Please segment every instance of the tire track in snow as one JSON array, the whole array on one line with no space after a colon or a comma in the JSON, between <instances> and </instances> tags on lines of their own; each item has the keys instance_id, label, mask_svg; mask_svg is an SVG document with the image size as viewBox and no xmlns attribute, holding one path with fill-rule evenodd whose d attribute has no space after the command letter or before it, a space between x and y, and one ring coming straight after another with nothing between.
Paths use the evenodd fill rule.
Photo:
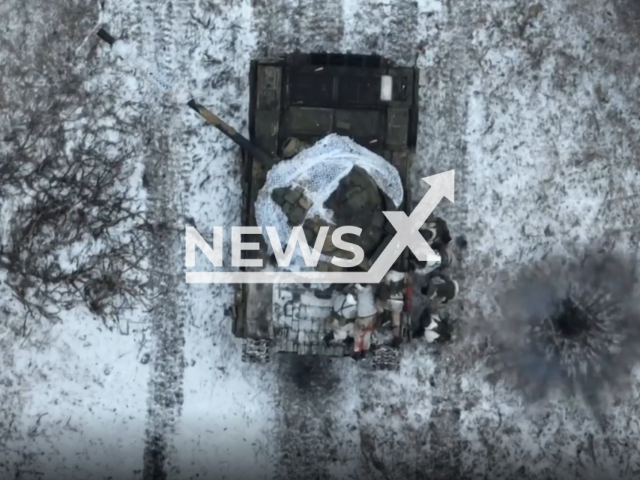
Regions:
<instances>
[{"instance_id":1,"label":"tire track in snow","mask_svg":"<svg viewBox=\"0 0 640 480\"><path fill-rule=\"evenodd\" d=\"M273 56L283 52L290 46L293 34L296 29L296 14L288 9L289 0L252 0L252 31L256 33L257 51L259 56Z\"/></svg>"},{"instance_id":2,"label":"tire track in snow","mask_svg":"<svg viewBox=\"0 0 640 480\"><path fill-rule=\"evenodd\" d=\"M180 303L183 286L180 237L173 227L181 210L179 157L174 150L172 119L176 113L176 106L167 102L160 93L151 91L149 111L152 145L152 151L145 161L145 174L148 184L148 205L149 219L157 226L154 237L154 252L150 260L153 282L158 294L151 316L151 332L153 344L151 380L149 384L148 413L144 461L143 480L164 480L172 475L170 456L174 449L170 441L180 414L183 399L182 384L184 369L184 309ZM145 58L156 62L159 72L169 78L174 67L175 47L174 5L171 1L160 4L139 1L136 5L144 29L138 41L147 44L143 49Z\"/></svg>"},{"instance_id":3,"label":"tire track in snow","mask_svg":"<svg viewBox=\"0 0 640 480\"><path fill-rule=\"evenodd\" d=\"M352 376L348 374L352 365L344 365L339 362L351 362L347 357L334 359L323 357L301 356L286 354L278 358L280 416L277 435L280 449L276 473L276 477L284 480L304 478L311 479L348 478L358 467L356 436L353 432L357 421L353 411L348 408L354 393L347 382ZM339 415L345 411L348 415Z\"/></svg>"},{"instance_id":4,"label":"tire track in snow","mask_svg":"<svg viewBox=\"0 0 640 480\"><path fill-rule=\"evenodd\" d=\"M388 1L382 2L378 0L344 0L344 5L342 11L345 28L344 42L342 46L344 50L356 53L374 53L384 55L400 65L413 65L416 57L416 39L419 35L418 28L418 1Z\"/></svg>"},{"instance_id":5,"label":"tire track in snow","mask_svg":"<svg viewBox=\"0 0 640 480\"><path fill-rule=\"evenodd\" d=\"M469 53L465 46L469 27L456 9L437 7L437 2L430 2L420 13L420 30L425 36L420 46L421 50L417 65L421 68L420 97L420 122L418 138L417 157L426 161L415 161L413 180L421 186L414 185L414 192L425 192L426 186L419 180L425 176L455 168L456 194L455 205L444 201L436 213L445 218L449 225L453 236L463 235L467 238L473 237L473 225L469 225L468 169L467 140L466 136L467 128L469 91L466 65L471 61ZM426 434L428 454L424 459L424 468L431 479L461 478L463 444L460 432L461 398L460 371L461 365L451 350L460 348L462 343L458 342L442 349L435 358L435 366L430 380L433 384L432 393L432 407ZM470 313L469 309L462 310L466 288L464 258L460 257L460 262L452 268L450 273L460 284L461 298L449 308L454 318L467 318ZM414 200L421 197L414 195Z\"/></svg>"},{"instance_id":6,"label":"tire track in snow","mask_svg":"<svg viewBox=\"0 0 640 480\"><path fill-rule=\"evenodd\" d=\"M296 36L298 43L297 47L303 51L310 52L318 51L339 52L345 30L344 25L343 4L343 0L304 0L299 3L298 11L300 9L299 24L299 29Z\"/></svg>"},{"instance_id":7,"label":"tire track in snow","mask_svg":"<svg viewBox=\"0 0 640 480\"><path fill-rule=\"evenodd\" d=\"M252 0L253 20L253 30L256 34L258 53L263 56L271 56L289 53L299 50L303 52L339 52L344 32L343 0L302 0L295 2L288 0Z\"/></svg>"},{"instance_id":8,"label":"tire track in snow","mask_svg":"<svg viewBox=\"0 0 640 480\"><path fill-rule=\"evenodd\" d=\"M184 377L185 406L175 437L177 458L172 457L180 467L179 479L214 478L272 478L273 422L273 392L277 386L273 367L241 363L240 340L234 337L228 308L234 304L233 285L186 285L190 309L185 329L186 355L189 365ZM185 16L190 19L187 38L192 65L186 65L180 70L192 73L189 82L195 96L236 129L245 133L248 118L249 68L253 50L253 35L247 35L251 30L251 10L249 1L224 0L220 2L201 1ZM239 224L242 189L240 182L241 162L239 148L221 133L186 108L183 114L182 148L190 157L182 161L186 184L192 184L190 189L184 189L187 212L204 236L213 225L226 227ZM199 253L196 257L196 269L208 270L212 265ZM226 239L224 249L225 265L229 265L230 245Z\"/></svg>"}]
</instances>

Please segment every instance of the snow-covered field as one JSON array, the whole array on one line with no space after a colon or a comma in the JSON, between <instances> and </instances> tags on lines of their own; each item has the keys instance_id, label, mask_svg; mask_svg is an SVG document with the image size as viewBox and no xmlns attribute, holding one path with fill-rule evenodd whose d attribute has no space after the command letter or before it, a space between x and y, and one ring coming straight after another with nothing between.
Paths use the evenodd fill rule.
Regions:
<instances>
[{"instance_id":1,"label":"snow-covered field","mask_svg":"<svg viewBox=\"0 0 640 480\"><path fill-rule=\"evenodd\" d=\"M498 278L550 253L574 255L588 245L636 254L640 229L640 50L640 6L632 0L572 0L535 3L516 0L403 1L337 0L132 0L79 3L6 0L0 7L3 66L30 59L25 53L39 37L59 32L57 42L69 42L76 59L60 61L64 68L81 68L88 89L115 79L120 86L117 95L139 105L144 121L122 134L122 143L137 146L143 178L135 180L153 219L181 224L189 217L202 232L214 225L237 225L240 220L240 157L237 147L184 106L174 104L91 37L82 42L100 20L114 36L125 38L169 79L245 133L248 113L248 70L251 57L300 49L378 53L421 69L421 114L417 158L413 169L417 199L426 189L421 176L456 169L456 203L439 207L454 235L464 235L468 241L455 272L461 283L461 298L455 307L463 326L454 345L440 349L411 346L399 374L375 373L349 359L328 361L283 357L265 368L240 363L240 343L232 336L228 307L234 302L231 287L185 284L180 231L168 231L158 236L156 254L149 259L153 281L168 287L170 294L158 298L151 314L134 316L117 327L105 325L80 309L64 312L61 323L24 322L24 313L4 286L0 291L0 478L14 479L378 478L382 479L457 478L637 478L640 466L637 386L626 400L611 405L602 428L580 404L560 397L532 406L490 374L485 360ZM7 104L21 80L1 70L0 104ZM17 199L4 196L2 201L3 227ZM82 12L82 18L54 14L61 5Z\"/></svg>"}]
</instances>

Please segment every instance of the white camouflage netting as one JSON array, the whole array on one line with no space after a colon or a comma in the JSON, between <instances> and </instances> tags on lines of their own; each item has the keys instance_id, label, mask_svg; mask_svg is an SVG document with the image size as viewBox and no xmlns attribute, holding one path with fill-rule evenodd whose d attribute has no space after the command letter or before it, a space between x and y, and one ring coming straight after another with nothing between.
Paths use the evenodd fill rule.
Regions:
<instances>
[{"instance_id":1,"label":"white camouflage netting","mask_svg":"<svg viewBox=\"0 0 640 480\"><path fill-rule=\"evenodd\" d=\"M258 194L255 206L256 223L261 227L274 226L284 249L293 230L283 210L271 197L273 190L280 187L302 188L307 199L313 203L305 218L319 217L333 224L332 211L323 207L324 203L339 185L340 180L348 174L355 165L362 168L369 174L383 192L392 200L396 207L400 205L403 199L403 187L401 178L396 168L380 156L359 145L349 138L331 134L289 160L279 162L268 172L265 184ZM301 260L297 248L290 265L296 266ZM265 230L263 231L271 252L271 246Z\"/></svg>"}]
</instances>

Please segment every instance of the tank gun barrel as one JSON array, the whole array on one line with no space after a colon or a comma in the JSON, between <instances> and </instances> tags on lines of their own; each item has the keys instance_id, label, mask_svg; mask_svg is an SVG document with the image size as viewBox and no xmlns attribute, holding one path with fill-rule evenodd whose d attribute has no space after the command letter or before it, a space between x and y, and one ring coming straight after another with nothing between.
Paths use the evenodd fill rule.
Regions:
<instances>
[{"instance_id":1,"label":"tank gun barrel","mask_svg":"<svg viewBox=\"0 0 640 480\"><path fill-rule=\"evenodd\" d=\"M195 101L192 97L186 104L201 116L207 122L214 126L248 153L252 155L255 160L268 167L270 167L276 163L278 159L258 147L215 114L202 105ZM97 36L112 47L118 40L101 28L97 31ZM156 71L150 71L151 77L155 79L164 90L171 90L170 86Z\"/></svg>"},{"instance_id":2,"label":"tank gun barrel","mask_svg":"<svg viewBox=\"0 0 640 480\"><path fill-rule=\"evenodd\" d=\"M195 111L209 123L214 126L243 149L252 155L254 159L265 165L270 166L276 163L277 159L268 154L242 135L212 112L202 105L192 99L186 104Z\"/></svg>"}]
</instances>

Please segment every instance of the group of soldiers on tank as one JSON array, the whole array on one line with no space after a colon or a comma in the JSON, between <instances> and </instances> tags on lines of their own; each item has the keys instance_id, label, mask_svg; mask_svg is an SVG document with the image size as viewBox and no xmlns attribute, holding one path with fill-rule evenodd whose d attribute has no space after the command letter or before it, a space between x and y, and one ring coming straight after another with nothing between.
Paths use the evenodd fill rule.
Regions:
<instances>
[{"instance_id":1,"label":"group of soldiers on tank","mask_svg":"<svg viewBox=\"0 0 640 480\"><path fill-rule=\"evenodd\" d=\"M425 339L429 343L449 341L451 337L452 327L447 317L438 315L439 307L453 300L458 294L458 283L444 272L454 262L451 250L451 237L446 222L438 217L430 217L420 229L420 233L439 257L439 261L419 261L412 254L403 269L402 260L397 261L381 283L375 287L371 285L350 285L334 298L333 312L327 319L327 332L324 341L327 346L340 343L353 344L353 357L357 360L363 358L371 348L372 334L381 326L388 325L392 333L391 345L397 348L403 343L402 321L403 315L411 316L411 301L413 281L419 277L424 278L420 292L424 297L426 305L415 325L412 321L412 336Z\"/></svg>"}]
</instances>

